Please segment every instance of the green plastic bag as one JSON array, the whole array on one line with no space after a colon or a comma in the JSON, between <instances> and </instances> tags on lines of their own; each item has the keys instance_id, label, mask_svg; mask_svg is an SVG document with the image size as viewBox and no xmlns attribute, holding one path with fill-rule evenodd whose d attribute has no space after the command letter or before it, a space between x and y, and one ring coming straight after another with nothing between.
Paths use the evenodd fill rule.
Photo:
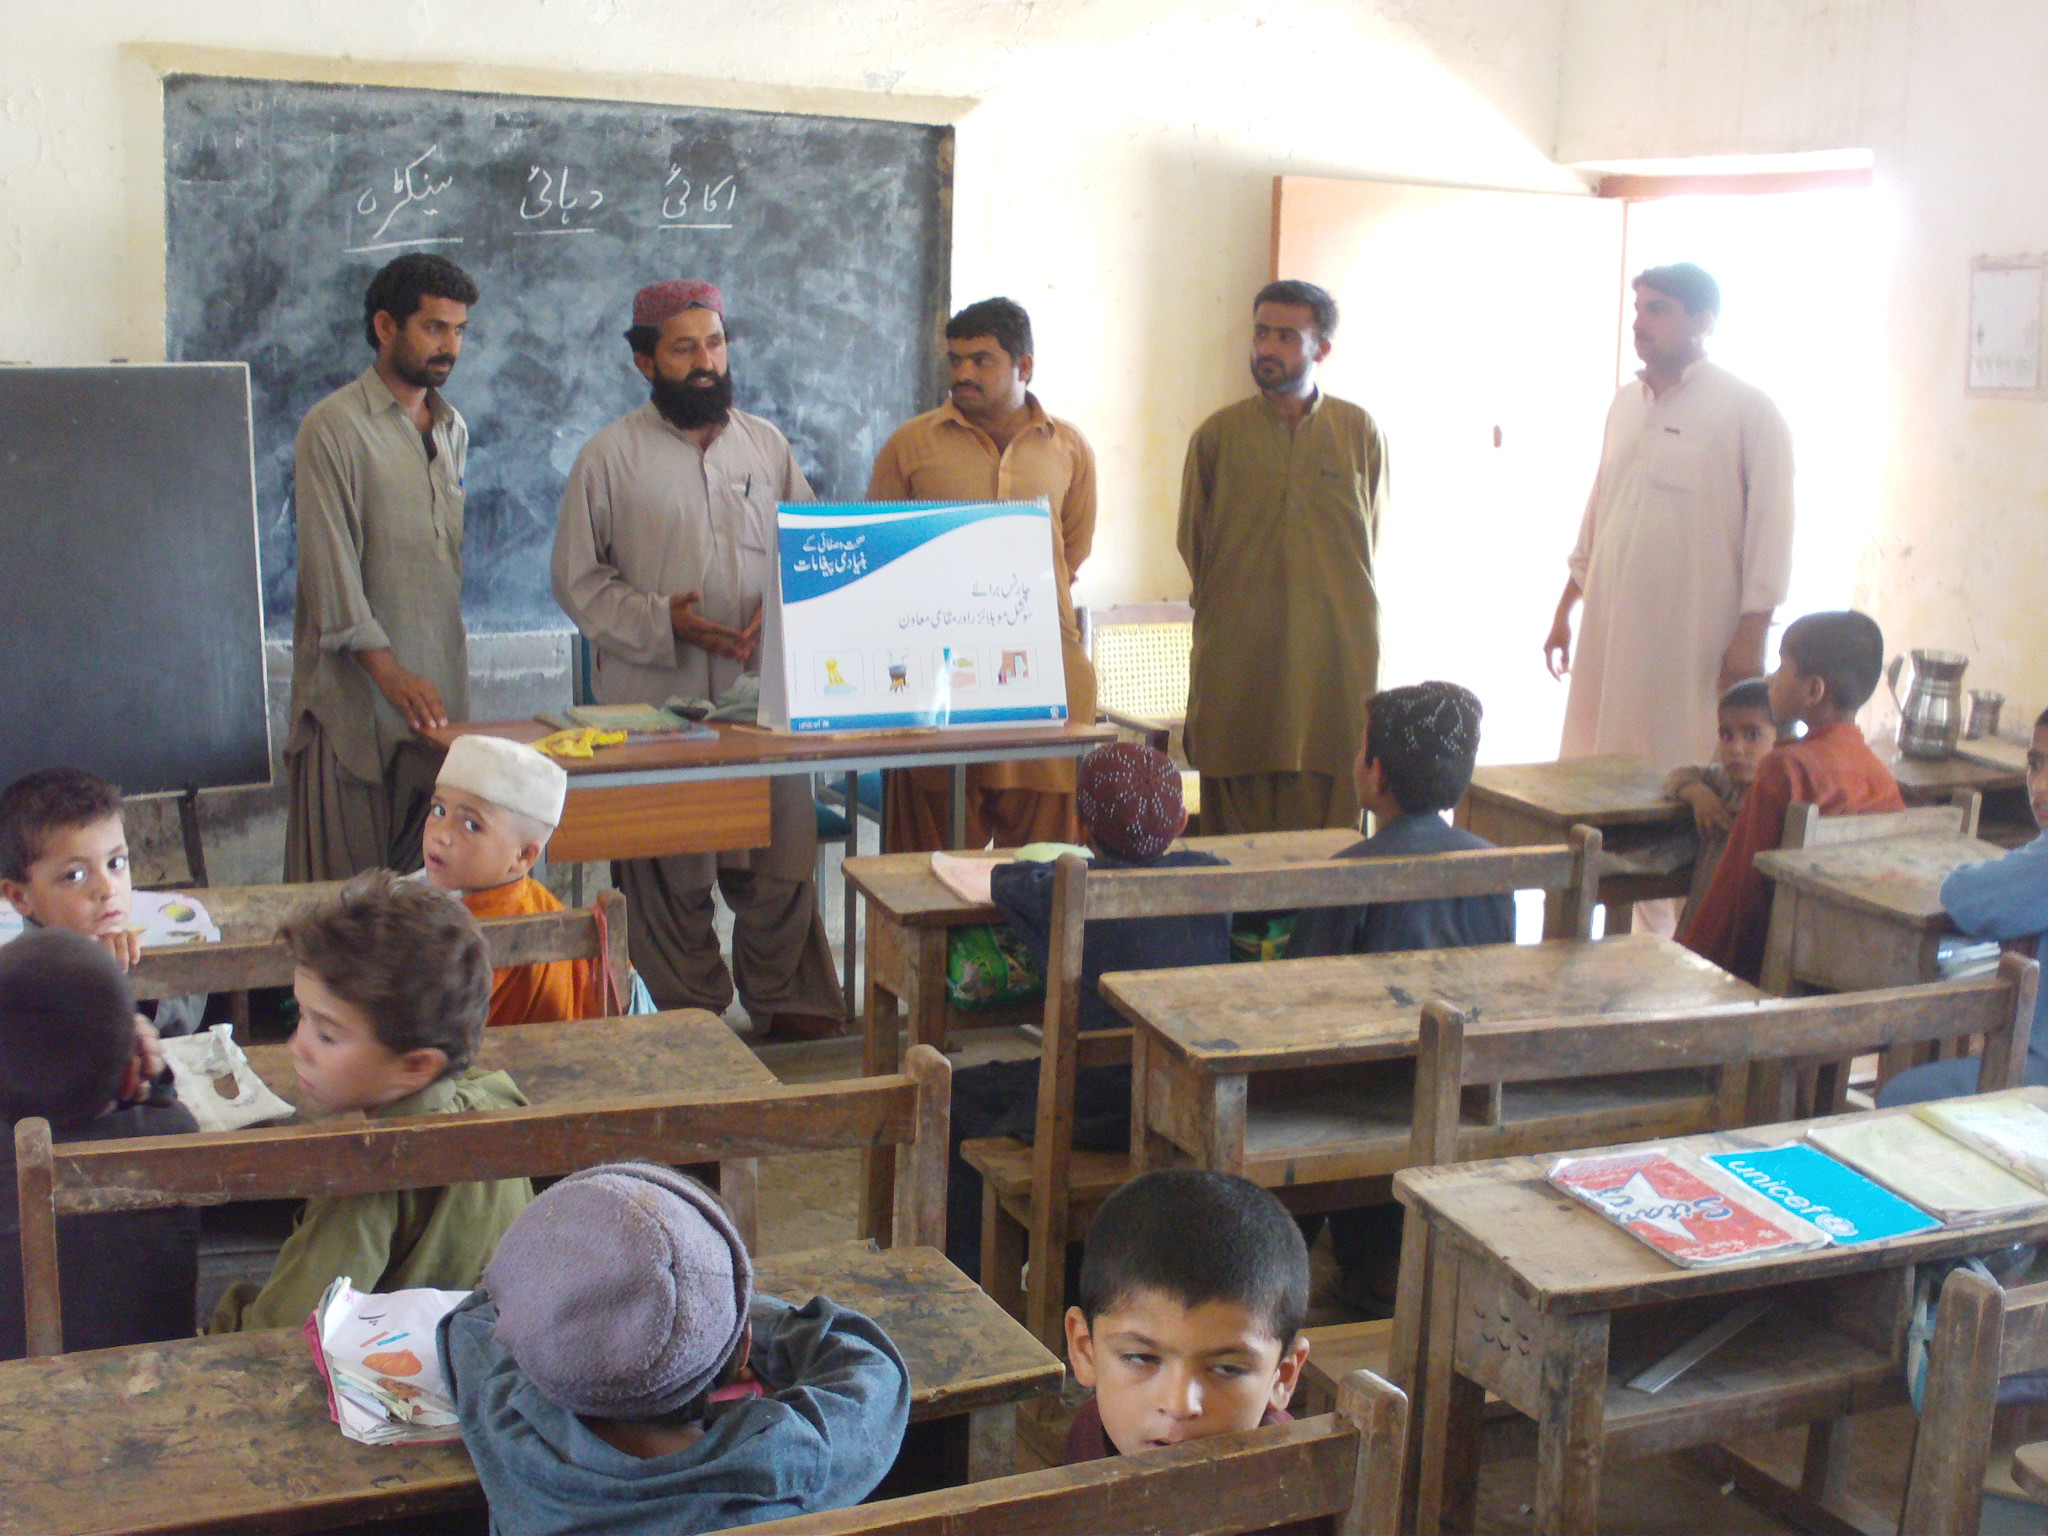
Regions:
<instances>
[{"instance_id":1,"label":"green plastic bag","mask_svg":"<svg viewBox=\"0 0 2048 1536\"><path fill-rule=\"evenodd\" d=\"M956 929L949 935L946 984L949 1003L961 1011L975 1012L1043 999L1046 983L1032 963L1021 936L1006 924Z\"/></svg>"},{"instance_id":2,"label":"green plastic bag","mask_svg":"<svg viewBox=\"0 0 2048 1536\"><path fill-rule=\"evenodd\" d=\"M1289 912L1280 914L1262 913L1235 914L1231 928L1231 958L1233 962L1258 962L1283 959L1297 915Z\"/></svg>"}]
</instances>

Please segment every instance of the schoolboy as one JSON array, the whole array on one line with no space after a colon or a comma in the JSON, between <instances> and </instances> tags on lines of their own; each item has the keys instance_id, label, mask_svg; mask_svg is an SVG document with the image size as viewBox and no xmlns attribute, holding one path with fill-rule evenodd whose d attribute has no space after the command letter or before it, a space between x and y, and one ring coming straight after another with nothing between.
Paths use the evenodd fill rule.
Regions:
<instances>
[{"instance_id":1,"label":"schoolboy","mask_svg":"<svg viewBox=\"0 0 2048 1536\"><path fill-rule=\"evenodd\" d=\"M0 898L8 901L31 927L59 927L82 933L104 945L123 971L132 968L140 954L139 936L130 927L133 891L121 792L95 773L72 767L58 767L25 774L0 793ZM157 1000L151 1026L161 1035L189 1034L201 1025L207 997L202 993Z\"/></svg>"},{"instance_id":2,"label":"schoolboy","mask_svg":"<svg viewBox=\"0 0 2048 1536\"><path fill-rule=\"evenodd\" d=\"M1781 638L1779 664L1768 683L1772 715L1780 730L1797 721L1807 727L1804 737L1775 746L1765 756L1729 832L1728 845L1698 907L1677 934L1680 943L1751 983L1759 978L1768 924L1771 893L1753 863L1756 853L1780 846L1785 810L1795 801L1814 803L1825 816L1898 811L1904 806L1891 773L1866 744L1853 717L1874 691L1883 663L1883 637L1876 622L1858 611L1834 611L1806 615L1789 625Z\"/></svg>"},{"instance_id":3,"label":"schoolboy","mask_svg":"<svg viewBox=\"0 0 2048 1536\"><path fill-rule=\"evenodd\" d=\"M1182 1168L1148 1173L1126 1184L1105 1202L1089 1228L1076 1306L1065 1313L1069 1363L1079 1383L1094 1393L1076 1414L1065 1444L1066 1465L1283 1422L1310 1348L1300 1331L1309 1298L1308 1252L1294 1220L1271 1193L1235 1175Z\"/></svg>"},{"instance_id":4,"label":"schoolboy","mask_svg":"<svg viewBox=\"0 0 2048 1536\"><path fill-rule=\"evenodd\" d=\"M1141 744L1115 743L1089 753L1077 770L1077 809L1092 855L1091 870L1212 866L1225 862L1206 852L1170 849L1187 825L1179 771L1166 755ZM947 1256L971 1278L980 1279L982 1179L958 1153L962 1141L993 1136L1033 1137L1040 1065L1035 1061L1008 1061L964 1069L953 1074ZM1089 921L1084 928L1078 1027L1081 1031L1120 1028L1122 1021L1098 992L1102 974L1229 962L1229 916L1213 915ZM1016 929L1041 975L1049 972L1055 868L1049 863L1015 862L992 871L991 898ZM1130 1068L1093 1066L1076 1073L1074 1145L1084 1150L1121 1151L1128 1147Z\"/></svg>"},{"instance_id":5,"label":"schoolboy","mask_svg":"<svg viewBox=\"0 0 2048 1536\"><path fill-rule=\"evenodd\" d=\"M2027 787L2032 815L2043 832L2030 842L1995 859L1961 866L1945 877L1939 895L1951 921L1967 936L2010 944L2031 939L2037 958L2042 958L2042 939L2048 936L2048 710L2036 719L2027 760ZM1967 1057L1925 1064L1900 1073L1879 1091L1881 1108L1976 1093L1981 1059ZM2048 1086L2048 987L2039 991L2025 1067L2025 1081L2032 1086Z\"/></svg>"},{"instance_id":6,"label":"schoolboy","mask_svg":"<svg viewBox=\"0 0 2048 1536\"><path fill-rule=\"evenodd\" d=\"M505 1072L469 1072L489 1008L490 973L485 942L465 908L425 885L375 870L349 883L338 895L294 917L280 930L294 961L299 1020L289 1047L302 1098L316 1111L390 1118L520 1106L528 1102ZM221 1298L210 1327L216 1333L301 1324L333 1279L346 1274L360 1290L379 1291L418 1287L469 1289L475 1285L500 1236L533 1196L527 1178L308 1200L265 1285L240 1282Z\"/></svg>"},{"instance_id":7,"label":"schoolboy","mask_svg":"<svg viewBox=\"0 0 2048 1536\"><path fill-rule=\"evenodd\" d=\"M438 889L455 894L478 920L561 911L562 903L530 873L560 821L567 790L567 772L530 746L479 734L465 734L454 740L440 769L422 834L423 878ZM601 990L602 966L596 958L508 967L494 972L488 1021L491 1026L571 1020L605 1013Z\"/></svg>"},{"instance_id":8,"label":"schoolboy","mask_svg":"<svg viewBox=\"0 0 2048 1536\"><path fill-rule=\"evenodd\" d=\"M8 1131L0 1158L0 1359L19 1359L26 1350L12 1127L37 1115L50 1122L53 1141L61 1143L197 1132L197 1123L177 1098L167 1073L144 1053L130 988L109 950L78 933L50 927L25 934L0 950L0 1110ZM57 1228L64 1345L72 1351L186 1338L192 1333L197 1277L198 1211L179 1209L62 1217Z\"/></svg>"},{"instance_id":9,"label":"schoolboy","mask_svg":"<svg viewBox=\"0 0 2048 1536\"><path fill-rule=\"evenodd\" d=\"M1375 816L1376 833L1337 856L1347 858L1418 856L1490 848L1488 841L1444 821L1443 814L1462 799L1474 771L1483 711L1476 694L1452 682L1432 681L1378 692L1367 703L1367 723L1352 773L1361 806ZM1401 951L1514 942L1515 910L1512 895L1500 894L1305 910L1297 916L1287 952L1288 958ZM1334 1293L1348 1308L1370 1316L1391 1316L1402 1234L1402 1207L1388 1203L1332 1212L1327 1217L1338 1274ZM1305 1218L1304 1234L1312 1243L1322 1218Z\"/></svg>"},{"instance_id":10,"label":"schoolboy","mask_svg":"<svg viewBox=\"0 0 2048 1536\"><path fill-rule=\"evenodd\" d=\"M1681 766L1668 774L1664 787L1665 798L1684 803L1692 810L1696 840L1690 887L1680 922L1695 913L1725 850L1730 829L1763 759L1780 738L1770 708L1769 682L1756 677L1736 684L1723 693L1717 705L1717 739L1715 761L1702 766Z\"/></svg>"},{"instance_id":11,"label":"schoolboy","mask_svg":"<svg viewBox=\"0 0 2048 1536\"><path fill-rule=\"evenodd\" d=\"M811 1514L859 1502L888 1472L901 1445L910 1403L908 1373L896 1348L873 1320L818 1296L800 1307L754 1293L747 1249L717 1197L678 1171L645 1164L614 1164L575 1173L542 1193L505 1234L478 1290L444 1319L437 1340L465 1440L490 1506L492 1529L529 1535L677 1536Z\"/></svg>"}]
</instances>

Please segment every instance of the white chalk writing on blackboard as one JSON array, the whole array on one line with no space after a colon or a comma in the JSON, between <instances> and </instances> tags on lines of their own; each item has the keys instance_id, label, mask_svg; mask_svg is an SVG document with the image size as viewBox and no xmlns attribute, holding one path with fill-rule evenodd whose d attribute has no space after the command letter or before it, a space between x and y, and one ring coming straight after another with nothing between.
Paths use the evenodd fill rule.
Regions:
<instances>
[{"instance_id":1,"label":"white chalk writing on blackboard","mask_svg":"<svg viewBox=\"0 0 2048 1536\"><path fill-rule=\"evenodd\" d=\"M381 221L362 243L345 246L348 253L362 253L417 245L462 243L462 237L431 234L408 235L403 231L413 225L410 217L395 238L386 239L399 215L411 210L414 218L434 219L442 210L431 202L454 183L453 172L437 179L425 163L439 153L439 144L433 144L404 165L392 167L388 209L379 196L376 184L365 188L357 200L349 223L353 232L356 216L367 220L384 211Z\"/></svg>"},{"instance_id":2,"label":"white chalk writing on blackboard","mask_svg":"<svg viewBox=\"0 0 2048 1536\"><path fill-rule=\"evenodd\" d=\"M580 192L572 190L571 167L548 168L536 164L531 166L519 209L520 219L530 221L559 220L558 225L515 230L516 235L590 234L595 232L594 226L573 224L571 216L578 212L591 213L603 204L605 197L600 189L586 185Z\"/></svg>"},{"instance_id":3,"label":"white chalk writing on blackboard","mask_svg":"<svg viewBox=\"0 0 2048 1536\"><path fill-rule=\"evenodd\" d=\"M658 230L697 229L721 230L733 228L730 218L738 193L736 176L729 174L696 182L684 175L682 166L672 164L665 177ZM726 222L713 222L721 213L726 216Z\"/></svg>"}]
</instances>

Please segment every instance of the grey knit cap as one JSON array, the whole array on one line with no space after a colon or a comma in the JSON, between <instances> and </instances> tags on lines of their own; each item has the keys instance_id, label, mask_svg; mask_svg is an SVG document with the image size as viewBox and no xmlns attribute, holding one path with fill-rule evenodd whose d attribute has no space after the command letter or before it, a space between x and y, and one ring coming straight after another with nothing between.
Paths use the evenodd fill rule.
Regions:
<instances>
[{"instance_id":1,"label":"grey knit cap","mask_svg":"<svg viewBox=\"0 0 2048 1536\"><path fill-rule=\"evenodd\" d=\"M744 1244L717 1196L686 1175L652 1164L622 1163L592 1168L567 1177L537 1197L507 1229L483 1275L484 1286L499 1309L494 1335L546 1397L572 1412L601 1418L644 1419L675 1411L710 1387L740 1341L747 1322L753 1274Z\"/></svg>"}]
</instances>

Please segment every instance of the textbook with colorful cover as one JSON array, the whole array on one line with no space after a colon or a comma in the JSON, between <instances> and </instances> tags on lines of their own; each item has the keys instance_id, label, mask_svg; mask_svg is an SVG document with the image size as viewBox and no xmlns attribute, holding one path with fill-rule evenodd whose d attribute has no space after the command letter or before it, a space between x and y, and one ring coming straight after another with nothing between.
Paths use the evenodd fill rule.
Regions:
<instances>
[{"instance_id":1,"label":"textbook with colorful cover","mask_svg":"<svg viewBox=\"0 0 2048 1536\"><path fill-rule=\"evenodd\" d=\"M346 1275L333 1281L302 1329L328 1388L328 1410L346 1438L368 1445L420 1443L460 1439L460 1427L450 1389L440 1367L435 1333L442 1318L469 1297L469 1292L417 1288L385 1293L359 1293Z\"/></svg>"},{"instance_id":2,"label":"textbook with colorful cover","mask_svg":"<svg viewBox=\"0 0 2048 1536\"><path fill-rule=\"evenodd\" d=\"M1817 1227L1838 1245L1853 1246L1939 1229L1943 1223L1811 1145L1789 1144L1776 1147L1708 1154L1705 1159L1783 1209Z\"/></svg>"},{"instance_id":3,"label":"textbook with colorful cover","mask_svg":"<svg viewBox=\"0 0 2048 1536\"><path fill-rule=\"evenodd\" d=\"M1657 1146L1625 1152L1562 1159L1551 1167L1548 1180L1556 1187L1593 1208L1623 1230L1673 1262L1688 1268L1720 1265L1764 1256L1792 1254L1828 1246L1829 1236L1814 1225L1772 1204L1726 1173L1691 1154Z\"/></svg>"},{"instance_id":4,"label":"textbook with colorful cover","mask_svg":"<svg viewBox=\"0 0 2048 1536\"><path fill-rule=\"evenodd\" d=\"M2048 1201L2041 1188L2017 1176L1912 1109L1861 1115L1808 1128L1806 1140L1950 1225L1966 1225L2001 1220L2040 1210Z\"/></svg>"}]
</instances>

